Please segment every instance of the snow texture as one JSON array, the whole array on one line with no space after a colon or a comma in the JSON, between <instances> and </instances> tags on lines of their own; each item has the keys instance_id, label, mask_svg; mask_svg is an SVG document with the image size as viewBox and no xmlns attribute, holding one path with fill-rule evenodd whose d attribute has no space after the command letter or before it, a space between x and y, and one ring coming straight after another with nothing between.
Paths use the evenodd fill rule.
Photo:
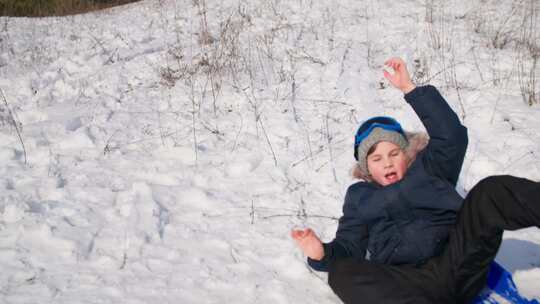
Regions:
<instances>
[{"instance_id":1,"label":"snow texture","mask_svg":"<svg viewBox=\"0 0 540 304\"><path fill-rule=\"evenodd\" d=\"M353 135L359 122L374 115L392 115L410 131L423 131L421 123L397 91L382 78L383 61L395 55L405 59L416 83L437 85L469 130L470 144L457 189L464 194L483 177L495 174L513 174L540 181L540 105L530 101L534 91L538 100L539 72L524 41L538 44L539 4L534 1L364 1L159 0L144 1L89 14L63 17L35 18L0 17L0 86L7 99L0 104L0 303L341 303L326 284L326 274L311 271L288 234L292 227L313 227L325 242L333 238L347 186L354 182L349 172L353 165ZM497 260L514 274L516 284L525 297L540 299L540 230L531 228L506 234Z\"/></svg>"}]
</instances>

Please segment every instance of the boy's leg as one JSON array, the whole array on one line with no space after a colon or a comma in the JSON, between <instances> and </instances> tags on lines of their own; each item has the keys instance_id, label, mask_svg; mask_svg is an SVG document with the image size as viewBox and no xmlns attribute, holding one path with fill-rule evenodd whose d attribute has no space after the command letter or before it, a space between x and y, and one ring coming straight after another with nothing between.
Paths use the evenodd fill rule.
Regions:
<instances>
[{"instance_id":1,"label":"boy's leg","mask_svg":"<svg viewBox=\"0 0 540 304\"><path fill-rule=\"evenodd\" d=\"M331 263L328 280L331 287L344 303L349 304L354 304L358 303L367 304L397 304L402 303L421 304L444 303L436 293L441 291L440 286L436 286L437 278L433 276L433 272L426 268L417 268L411 265L403 265L395 266L372 263L368 261L357 261L353 259L341 259Z\"/></svg>"},{"instance_id":2,"label":"boy's leg","mask_svg":"<svg viewBox=\"0 0 540 304\"><path fill-rule=\"evenodd\" d=\"M449 288L455 295L459 303L467 303L474 298L485 285L489 266L496 255L502 239L503 230L513 230L540 225L540 184L526 179L509 176L493 176L485 179L478 183L468 194L459 213L455 229L451 230L449 242L445 251L438 261L439 270L443 273L450 273L452 277L449 282Z\"/></svg>"}]
</instances>

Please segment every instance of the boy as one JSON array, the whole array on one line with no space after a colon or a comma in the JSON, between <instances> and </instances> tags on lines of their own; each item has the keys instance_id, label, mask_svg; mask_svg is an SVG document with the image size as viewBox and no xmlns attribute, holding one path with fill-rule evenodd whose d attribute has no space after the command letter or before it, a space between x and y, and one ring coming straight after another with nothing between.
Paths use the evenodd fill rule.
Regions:
<instances>
[{"instance_id":1,"label":"boy","mask_svg":"<svg viewBox=\"0 0 540 304\"><path fill-rule=\"evenodd\" d=\"M419 151L414 147L397 121L388 117L376 117L368 120L360 126L355 137L354 155L357 161L356 170L365 181L351 185L348 190L335 238L332 242L323 244L311 229L291 231L291 235L308 258L309 265L316 270L329 272L329 283L334 292L346 303L469 303L485 285L490 263L494 258L501 242L503 230L511 230L540 225L540 184L524 179L508 176L489 177L478 183L463 200L455 190L468 142L466 129L434 86L415 87L403 61L393 57L385 63L394 73L383 72L392 85L403 92L407 101L422 121L431 139L424 150ZM366 251L371 254L366 260Z\"/></svg>"}]
</instances>

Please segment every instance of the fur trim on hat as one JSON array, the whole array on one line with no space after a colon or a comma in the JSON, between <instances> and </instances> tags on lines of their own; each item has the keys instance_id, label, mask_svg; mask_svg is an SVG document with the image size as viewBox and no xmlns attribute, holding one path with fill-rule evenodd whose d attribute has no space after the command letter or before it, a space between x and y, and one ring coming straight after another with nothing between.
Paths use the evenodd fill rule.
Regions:
<instances>
[{"instance_id":1,"label":"fur trim on hat","mask_svg":"<svg viewBox=\"0 0 540 304\"><path fill-rule=\"evenodd\" d=\"M406 136L409 143L407 147L404 151L408 162L408 166L413 162L420 151L424 150L427 145L429 141L429 137L427 133L417 132L411 133L406 131ZM370 182L372 181L371 176L364 173L357 162L352 169L352 175L354 178Z\"/></svg>"}]
</instances>

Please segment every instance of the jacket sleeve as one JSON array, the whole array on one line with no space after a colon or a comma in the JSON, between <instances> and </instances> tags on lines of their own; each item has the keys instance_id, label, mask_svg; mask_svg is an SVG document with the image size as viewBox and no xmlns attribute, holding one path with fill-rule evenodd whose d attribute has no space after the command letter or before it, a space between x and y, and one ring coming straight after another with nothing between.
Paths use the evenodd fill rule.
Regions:
<instances>
[{"instance_id":1,"label":"jacket sleeve","mask_svg":"<svg viewBox=\"0 0 540 304\"><path fill-rule=\"evenodd\" d=\"M465 155L468 143L467 129L461 124L458 117L435 87L429 85L417 88L405 95L405 99L412 107L417 114L424 125L430 137L429 143L424 151L423 161L426 168L431 174L439 177L450 182L451 184L456 185Z\"/></svg>"},{"instance_id":2,"label":"jacket sleeve","mask_svg":"<svg viewBox=\"0 0 540 304\"><path fill-rule=\"evenodd\" d=\"M357 201L353 199L354 195L351 194L351 186L347 192L343 209L343 215L339 220L336 236L332 242L323 244L324 250L324 258L319 261L308 258L308 263L314 270L328 272L331 261L340 258L349 257L353 257L360 260L365 259L367 246L368 234L367 225L363 224L361 220L358 216L356 207Z\"/></svg>"}]
</instances>

